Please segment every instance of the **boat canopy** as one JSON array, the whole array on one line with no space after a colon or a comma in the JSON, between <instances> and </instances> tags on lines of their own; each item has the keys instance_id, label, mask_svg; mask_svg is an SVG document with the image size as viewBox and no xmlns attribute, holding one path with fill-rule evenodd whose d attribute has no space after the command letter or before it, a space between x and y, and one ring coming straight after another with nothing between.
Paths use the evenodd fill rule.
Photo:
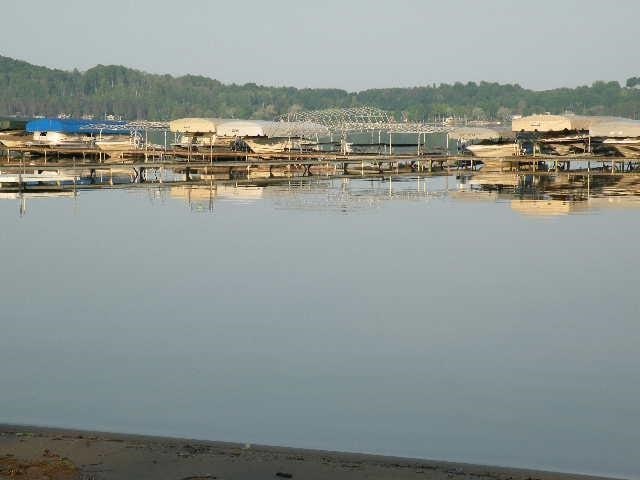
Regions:
<instances>
[{"instance_id":1,"label":"boat canopy","mask_svg":"<svg viewBox=\"0 0 640 480\"><path fill-rule=\"evenodd\" d=\"M174 120L169 123L169 127L170 131L178 133L216 133L218 124L227 120L216 118L204 118L191 117L187 118L183 118Z\"/></svg>"},{"instance_id":2,"label":"boat canopy","mask_svg":"<svg viewBox=\"0 0 640 480\"><path fill-rule=\"evenodd\" d=\"M27 132L53 132L73 134L121 134L126 131L128 131L127 122L121 121L108 121L76 119L43 118L28 121L25 128Z\"/></svg>"},{"instance_id":3,"label":"boat canopy","mask_svg":"<svg viewBox=\"0 0 640 480\"><path fill-rule=\"evenodd\" d=\"M640 137L640 121L636 120L620 118L622 119L603 122L593 125L589 130L589 134L594 137L630 138Z\"/></svg>"},{"instance_id":4,"label":"boat canopy","mask_svg":"<svg viewBox=\"0 0 640 480\"><path fill-rule=\"evenodd\" d=\"M514 136L512 132L507 130L501 130L493 128L479 127L457 127L449 132L449 139L458 140L463 142L489 140L495 140L507 138L513 138Z\"/></svg>"},{"instance_id":5,"label":"boat canopy","mask_svg":"<svg viewBox=\"0 0 640 480\"><path fill-rule=\"evenodd\" d=\"M195 134L215 134L220 137L261 137L276 138L320 136L329 134L328 128L317 123L296 121L292 122L282 121L249 120L239 119L205 118L179 118L170 122L169 127L172 132Z\"/></svg>"},{"instance_id":6,"label":"boat canopy","mask_svg":"<svg viewBox=\"0 0 640 480\"><path fill-rule=\"evenodd\" d=\"M219 124L217 131L218 136L253 137L284 138L293 137L308 137L317 135L321 136L330 134L327 127L316 123L308 122L271 121L255 120L231 120Z\"/></svg>"},{"instance_id":7,"label":"boat canopy","mask_svg":"<svg viewBox=\"0 0 640 480\"><path fill-rule=\"evenodd\" d=\"M547 114L541 115L537 114L523 117L512 120L512 131L517 132L538 132L542 133L549 132L574 131L588 131L594 125L608 121L617 120L617 117L601 116L567 115L555 115Z\"/></svg>"}]
</instances>

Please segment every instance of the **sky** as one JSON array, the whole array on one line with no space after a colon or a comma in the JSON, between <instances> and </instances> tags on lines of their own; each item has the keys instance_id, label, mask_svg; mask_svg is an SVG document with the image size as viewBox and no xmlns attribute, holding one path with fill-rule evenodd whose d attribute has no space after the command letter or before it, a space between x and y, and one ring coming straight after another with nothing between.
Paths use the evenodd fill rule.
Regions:
<instances>
[{"instance_id":1,"label":"sky","mask_svg":"<svg viewBox=\"0 0 640 480\"><path fill-rule=\"evenodd\" d=\"M399 87L483 80L517 84L538 90L591 84L594 80L624 80L640 74L637 49L637 22L640 17L640 1L629 0L605 2L590 0L539 0L535 2L518 2L511 0L458 1L396 0L386 3L361 0L325 0L307 3L301 0L243 1L215 1L113 0L107 2L32 0L27 7L23 2L7 2L2 9L0 54L48 67L85 70L97 64L118 64L154 73L206 75L226 83L254 83L273 86L328 87L358 91L370 88Z\"/></svg>"}]
</instances>

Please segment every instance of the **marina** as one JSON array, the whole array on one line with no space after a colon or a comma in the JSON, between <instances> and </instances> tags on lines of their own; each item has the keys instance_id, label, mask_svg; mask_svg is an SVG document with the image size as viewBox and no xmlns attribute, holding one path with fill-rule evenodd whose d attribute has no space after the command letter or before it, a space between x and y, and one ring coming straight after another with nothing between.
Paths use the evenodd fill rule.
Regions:
<instances>
[{"instance_id":1,"label":"marina","mask_svg":"<svg viewBox=\"0 0 640 480\"><path fill-rule=\"evenodd\" d=\"M359 0L171 3L164 0L102 3L37 0L4 4L0 74L0 480L640 480L640 297L637 292L640 258L633 247L640 234L640 84L636 38L640 2L476 2L395 2L388 6Z\"/></svg>"},{"instance_id":2,"label":"marina","mask_svg":"<svg viewBox=\"0 0 640 480\"><path fill-rule=\"evenodd\" d=\"M169 122L60 119L35 119L25 123L26 133L16 133L17 123L5 125L5 136L0 135L0 167L5 174L25 174L33 169L38 174L60 168L87 169L91 178L98 171L129 167L135 177L144 180L146 172L167 169L184 172L188 182L193 174L234 176L267 170L269 175L329 175L376 172L380 174L461 170L479 170L550 172L602 172L634 174L640 165L640 156L635 146L640 140L640 121L612 117L545 114L514 118L510 129L500 128L397 122L385 112L370 108L302 112L276 121L206 118L182 118ZM149 137L164 139L162 144L153 143ZM32 140L24 140L27 134L33 134Z\"/></svg>"}]
</instances>

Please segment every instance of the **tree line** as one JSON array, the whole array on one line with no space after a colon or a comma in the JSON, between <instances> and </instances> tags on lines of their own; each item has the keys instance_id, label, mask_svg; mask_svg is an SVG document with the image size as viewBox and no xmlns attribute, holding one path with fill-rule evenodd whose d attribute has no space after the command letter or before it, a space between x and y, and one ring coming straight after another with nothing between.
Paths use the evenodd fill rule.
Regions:
<instances>
[{"instance_id":1,"label":"tree line","mask_svg":"<svg viewBox=\"0 0 640 480\"><path fill-rule=\"evenodd\" d=\"M545 112L558 113L569 111L579 114L613 115L638 118L640 113L640 77L631 77L623 87L616 81L597 81L588 86L537 91L526 89L516 84L500 84L491 82L443 84L406 88L371 89L358 92L349 92L339 89L317 89L261 86L254 84L223 84L215 79L193 75L179 76L151 74L125 67L99 65L84 72L53 69L6 57L0 55L0 115L30 117L38 115L55 116L63 113L72 116L92 115L98 118L108 114L129 119L167 120L187 116L200 116L234 118L273 119L294 111L365 105L377 107L392 112L398 120L429 121L435 118L451 116L476 120L508 120L511 116Z\"/></svg>"}]
</instances>

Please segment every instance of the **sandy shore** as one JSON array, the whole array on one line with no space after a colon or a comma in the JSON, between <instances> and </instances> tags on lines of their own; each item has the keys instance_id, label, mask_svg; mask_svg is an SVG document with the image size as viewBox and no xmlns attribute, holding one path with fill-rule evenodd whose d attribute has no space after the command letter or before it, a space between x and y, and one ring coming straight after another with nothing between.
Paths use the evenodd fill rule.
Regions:
<instances>
[{"instance_id":1,"label":"sandy shore","mask_svg":"<svg viewBox=\"0 0 640 480\"><path fill-rule=\"evenodd\" d=\"M0 425L0 478L13 478L26 480L47 479L113 480L118 479L161 479L184 480L215 479L262 479L275 478L314 479L429 479L538 480L583 480L599 478L577 475L402 458L230 443L46 428L10 425Z\"/></svg>"}]
</instances>

